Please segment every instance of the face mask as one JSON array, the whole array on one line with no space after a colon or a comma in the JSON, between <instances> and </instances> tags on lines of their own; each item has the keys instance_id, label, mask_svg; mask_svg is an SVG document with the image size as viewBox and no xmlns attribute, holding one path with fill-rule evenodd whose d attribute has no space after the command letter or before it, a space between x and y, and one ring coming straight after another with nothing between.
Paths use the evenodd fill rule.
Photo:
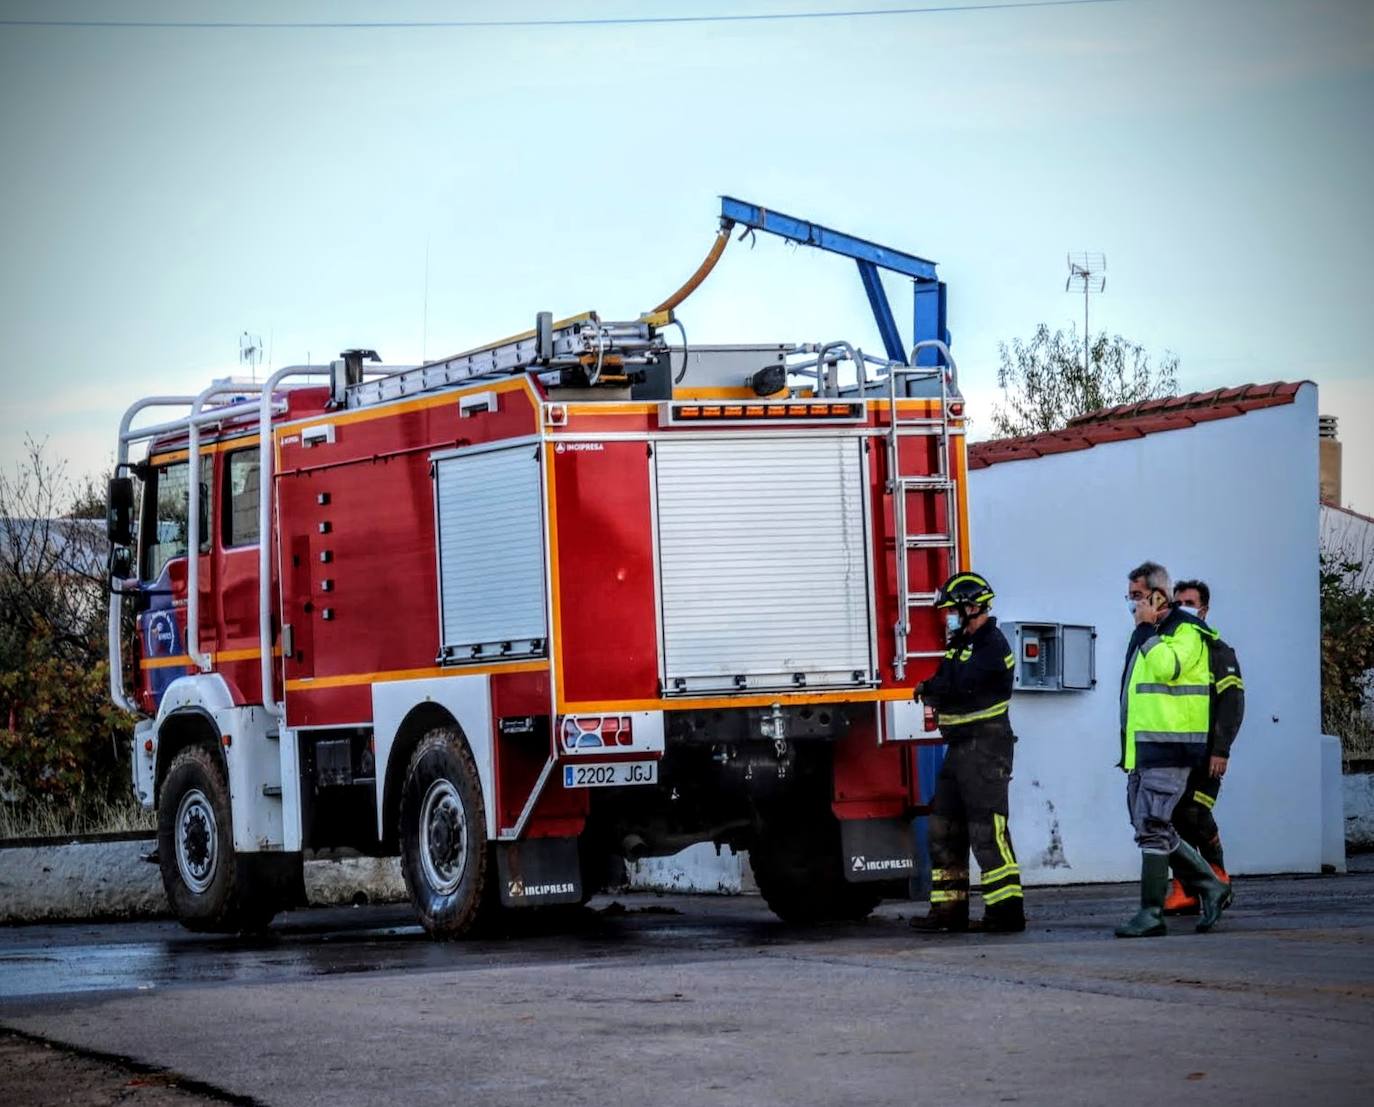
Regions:
<instances>
[{"instance_id":1,"label":"face mask","mask_svg":"<svg viewBox=\"0 0 1374 1107\"><path fill-rule=\"evenodd\" d=\"M960 616L957 612L951 611L946 614L945 620L947 632L952 635L958 632L961 628L961 620Z\"/></svg>"},{"instance_id":2,"label":"face mask","mask_svg":"<svg viewBox=\"0 0 1374 1107\"><path fill-rule=\"evenodd\" d=\"M1130 600L1128 602L1127 611L1133 619L1136 615L1138 601Z\"/></svg>"},{"instance_id":3,"label":"face mask","mask_svg":"<svg viewBox=\"0 0 1374 1107\"><path fill-rule=\"evenodd\" d=\"M1199 609L1190 605L1184 605L1180 604L1178 609L1196 618L1200 618Z\"/></svg>"}]
</instances>

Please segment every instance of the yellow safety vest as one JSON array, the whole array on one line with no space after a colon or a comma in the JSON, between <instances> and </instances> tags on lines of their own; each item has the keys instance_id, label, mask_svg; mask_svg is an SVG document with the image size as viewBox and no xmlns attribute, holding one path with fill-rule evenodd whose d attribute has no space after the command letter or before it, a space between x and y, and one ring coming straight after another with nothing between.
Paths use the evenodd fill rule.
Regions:
<instances>
[{"instance_id":1,"label":"yellow safety vest","mask_svg":"<svg viewBox=\"0 0 1374 1107\"><path fill-rule=\"evenodd\" d=\"M1166 765L1185 766L1200 764L1206 755L1210 714L1211 677L1208 651L1199 625L1175 613L1135 649L1128 661L1127 676L1122 693L1123 748L1122 767L1126 770Z\"/></svg>"}]
</instances>

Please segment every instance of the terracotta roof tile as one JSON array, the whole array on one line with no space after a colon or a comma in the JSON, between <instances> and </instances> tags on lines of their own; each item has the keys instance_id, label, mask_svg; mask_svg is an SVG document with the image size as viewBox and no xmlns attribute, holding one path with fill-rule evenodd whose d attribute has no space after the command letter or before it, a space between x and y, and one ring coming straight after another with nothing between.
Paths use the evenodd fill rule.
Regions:
<instances>
[{"instance_id":1,"label":"terracotta roof tile","mask_svg":"<svg viewBox=\"0 0 1374 1107\"><path fill-rule=\"evenodd\" d=\"M1198 424L1241 415L1251 411L1292 402L1303 382L1272 382L1165 397L1094 411L1071 419L1064 430L1014 438L974 443L969 446L969 469L979 469L1005 461L1032 459L1050 454L1076 451L1111 442L1141 437L1148 434L1187 428Z\"/></svg>"},{"instance_id":2,"label":"terracotta roof tile","mask_svg":"<svg viewBox=\"0 0 1374 1107\"><path fill-rule=\"evenodd\" d=\"M1132 424L1144 434L1190 427L1195 425L1195 421L1187 413L1175 413L1165 414L1155 414L1145 415L1132 420Z\"/></svg>"},{"instance_id":3,"label":"terracotta roof tile","mask_svg":"<svg viewBox=\"0 0 1374 1107\"><path fill-rule=\"evenodd\" d=\"M1124 421L1117 424L1107 424L1082 428L1085 436L1094 444L1099 444L1143 437L1146 432L1133 422Z\"/></svg>"},{"instance_id":4,"label":"terracotta roof tile","mask_svg":"<svg viewBox=\"0 0 1374 1107\"><path fill-rule=\"evenodd\" d=\"M1187 417L1195 423L1233 417L1243 414L1248 409L1232 404L1213 407L1194 409L1187 412Z\"/></svg>"}]
</instances>

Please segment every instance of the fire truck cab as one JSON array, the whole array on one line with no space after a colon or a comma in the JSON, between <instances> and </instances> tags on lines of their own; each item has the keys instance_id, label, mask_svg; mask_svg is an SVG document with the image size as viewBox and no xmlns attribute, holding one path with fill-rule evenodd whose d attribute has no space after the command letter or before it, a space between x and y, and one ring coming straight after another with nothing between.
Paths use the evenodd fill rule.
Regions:
<instances>
[{"instance_id":1,"label":"fire truck cab","mask_svg":"<svg viewBox=\"0 0 1374 1107\"><path fill-rule=\"evenodd\" d=\"M922 810L918 747L940 741L924 731L911 692L944 649L932 602L940 580L968 563L962 401L944 333L878 358L848 344L669 345L665 334L678 302L701 280L738 224L820 244L810 225L742 204L726 211L713 255L679 296L630 323L540 315L532 332L421 366L382 366L370 350L348 350L330 365L286 367L259 384L223 380L192 396L147 397L125 414L110 494L112 699L135 713L134 791L158 812L160 869L173 910L190 929L253 929L302 899L305 857L397 856L419 920L438 938L475 933L510 908L579 904L615 878L618 863L708 842L748 852L761 894L784 921L862 918L885 895L903 895L914 870L911 818ZM178 409L170 421L133 425L154 408Z\"/></svg>"}]
</instances>

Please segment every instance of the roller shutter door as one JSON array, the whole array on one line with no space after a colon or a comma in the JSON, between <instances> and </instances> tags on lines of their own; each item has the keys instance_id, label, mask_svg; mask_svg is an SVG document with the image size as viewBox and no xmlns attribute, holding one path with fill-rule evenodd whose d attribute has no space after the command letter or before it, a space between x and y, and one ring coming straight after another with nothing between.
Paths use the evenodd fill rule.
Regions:
<instances>
[{"instance_id":1,"label":"roller shutter door","mask_svg":"<svg viewBox=\"0 0 1374 1107\"><path fill-rule=\"evenodd\" d=\"M536 445L525 443L510 448L437 457L433 460L439 569L441 661L459 661L542 654L546 639L544 553L540 472Z\"/></svg>"},{"instance_id":2,"label":"roller shutter door","mask_svg":"<svg viewBox=\"0 0 1374 1107\"><path fill-rule=\"evenodd\" d=\"M852 437L773 438L762 439L673 439L656 443L655 460L664 689L667 694L853 686L873 680L869 568L861 441Z\"/></svg>"}]
</instances>

